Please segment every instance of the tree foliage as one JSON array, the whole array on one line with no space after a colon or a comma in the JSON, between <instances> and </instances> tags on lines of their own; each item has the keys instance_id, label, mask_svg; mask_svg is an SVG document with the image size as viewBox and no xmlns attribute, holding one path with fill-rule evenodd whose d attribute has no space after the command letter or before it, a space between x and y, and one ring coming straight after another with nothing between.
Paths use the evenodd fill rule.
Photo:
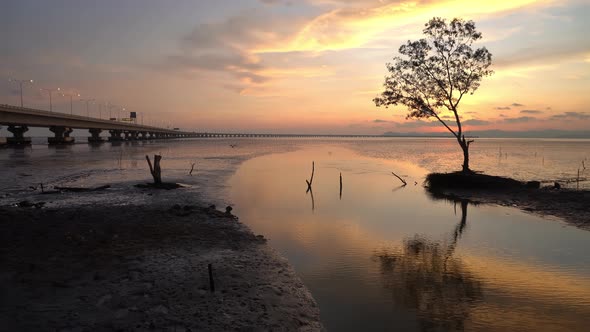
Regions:
<instances>
[{"instance_id":1,"label":"tree foliage","mask_svg":"<svg viewBox=\"0 0 590 332\"><path fill-rule=\"evenodd\" d=\"M380 96L374 99L376 106L405 105L409 112L406 118L435 118L455 136L464 152L463 171L469 171L468 152L470 141L465 139L458 108L460 102L465 94L472 94L478 89L483 78L494 73L490 68L492 61L492 54L484 47L473 49L472 44L481 39L483 35L476 30L475 23L456 18L449 22L441 18L432 18L425 26L423 33L427 37L416 41L409 41L399 48L400 56L393 57L393 62L386 65L390 75L385 78L384 89ZM450 111L454 117L456 124L449 124L442 119L441 112Z\"/></svg>"}]
</instances>

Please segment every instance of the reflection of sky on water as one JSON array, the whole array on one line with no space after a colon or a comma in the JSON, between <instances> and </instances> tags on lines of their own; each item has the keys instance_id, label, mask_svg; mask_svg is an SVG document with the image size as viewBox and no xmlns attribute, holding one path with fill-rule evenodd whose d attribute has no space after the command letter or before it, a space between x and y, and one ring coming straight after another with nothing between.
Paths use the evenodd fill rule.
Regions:
<instances>
[{"instance_id":1,"label":"reflection of sky on water","mask_svg":"<svg viewBox=\"0 0 590 332\"><path fill-rule=\"evenodd\" d=\"M410 163L363 157L340 147L325 145L283 154L268 155L245 162L230 181L231 195L237 215L255 231L270 238L271 244L291 261L318 301L327 327L334 330L434 329L501 330L509 329L530 330L573 330L581 328L590 310L590 258L586 254L590 248L590 233L509 208L458 204L429 197L420 185L414 187L414 180L421 184L426 171ZM315 210L311 210L311 196L305 193L305 179L309 179L312 159L316 163L313 187ZM400 189L398 180L391 175L391 170L407 179L409 185ZM343 174L343 197L339 199L339 172ZM463 211L467 218L462 222Z\"/></svg>"}]
</instances>

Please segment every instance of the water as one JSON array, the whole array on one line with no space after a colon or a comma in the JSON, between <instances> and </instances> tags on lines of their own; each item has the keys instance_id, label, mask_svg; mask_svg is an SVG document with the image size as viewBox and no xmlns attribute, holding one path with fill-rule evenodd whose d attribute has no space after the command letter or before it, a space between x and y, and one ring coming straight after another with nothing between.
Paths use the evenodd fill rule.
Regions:
<instances>
[{"instance_id":1,"label":"water","mask_svg":"<svg viewBox=\"0 0 590 332\"><path fill-rule=\"evenodd\" d=\"M290 260L319 303L322 317L328 329L336 331L431 330L487 330L494 331L583 330L590 311L590 258L586 254L590 248L590 233L547 220L510 208L490 206L473 206L465 202L450 202L429 197L422 187L413 183L422 181L427 170L410 162L368 157L341 146L317 145L293 152L256 158L245 162L230 181L232 200L241 219L257 232L270 237L270 243ZM305 193L305 180L310 178L312 159L315 163L313 195ZM391 170L407 179L410 185L402 188ZM339 173L343 174L343 195L339 194Z\"/></svg>"},{"instance_id":2,"label":"water","mask_svg":"<svg viewBox=\"0 0 590 332\"><path fill-rule=\"evenodd\" d=\"M460 162L456 145L448 139L361 139L226 139L124 144L120 146L105 145L97 149L82 145L59 149L35 146L30 150L0 150L2 204L9 204L36 193L27 187L43 181L47 185L94 186L110 183L114 188L104 193L49 195L35 195L33 200L46 199L49 205L84 204L107 201L114 204L190 202L199 199L219 205L232 204L237 215L258 234L265 234L272 246L287 257L319 303L324 324L332 331L432 330L523 331L579 331L586 330L590 308L590 233L568 226L557 220L548 220L511 208L438 200L427 195L421 184L427 172L458 169ZM492 174L509 175L523 180L540 179L551 181L575 177L582 160L588 160L590 141L550 140L479 140L473 148L472 167ZM185 189L149 195L132 187L133 183L150 181L144 154L163 153L163 179L187 184ZM305 180L310 178L311 161L315 161L313 192L306 194ZM402 188L392 171L408 180L408 186ZM190 177L187 172L195 161L197 171ZM343 176L342 197L339 192L339 173ZM588 189L588 180L577 184Z\"/></svg>"}]
</instances>

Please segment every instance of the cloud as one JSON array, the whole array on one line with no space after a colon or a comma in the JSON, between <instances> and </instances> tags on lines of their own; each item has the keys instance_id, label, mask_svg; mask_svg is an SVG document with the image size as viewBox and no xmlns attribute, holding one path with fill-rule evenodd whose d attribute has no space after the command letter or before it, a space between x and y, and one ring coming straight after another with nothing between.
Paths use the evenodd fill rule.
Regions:
<instances>
[{"instance_id":1,"label":"cloud","mask_svg":"<svg viewBox=\"0 0 590 332\"><path fill-rule=\"evenodd\" d=\"M389 123L393 121L389 121L380 119L376 119L372 121L375 123Z\"/></svg>"},{"instance_id":2,"label":"cloud","mask_svg":"<svg viewBox=\"0 0 590 332\"><path fill-rule=\"evenodd\" d=\"M523 114L541 114L545 112L538 110L537 110L521 110L520 113Z\"/></svg>"},{"instance_id":3,"label":"cloud","mask_svg":"<svg viewBox=\"0 0 590 332\"><path fill-rule=\"evenodd\" d=\"M585 120L590 119L590 113L582 112L563 112L565 113L554 115L550 118L556 120L566 120L570 119Z\"/></svg>"},{"instance_id":4,"label":"cloud","mask_svg":"<svg viewBox=\"0 0 590 332\"><path fill-rule=\"evenodd\" d=\"M437 121L427 121L418 120L414 121L408 121L400 123L396 123L396 127L404 129L412 129L424 127L434 127L443 126Z\"/></svg>"},{"instance_id":5,"label":"cloud","mask_svg":"<svg viewBox=\"0 0 590 332\"><path fill-rule=\"evenodd\" d=\"M255 53L304 51L313 52L318 52L350 49L363 47L372 41L385 36L390 40L392 33L399 35L400 30L405 28L409 25L422 24L434 16L465 17L476 19L480 17L488 17L493 14L509 12L518 9L546 4L546 1L526 0L503 1L479 0L476 7L471 0L444 1L366 1L354 0L350 1L318 0L312 0L311 4L318 4L349 5L325 12L308 21L298 32L289 39L276 44L258 48ZM416 28L416 33L421 32Z\"/></svg>"},{"instance_id":6,"label":"cloud","mask_svg":"<svg viewBox=\"0 0 590 332\"><path fill-rule=\"evenodd\" d=\"M198 25L188 34L180 40L179 50L174 54L168 56L165 61L165 69L175 69L183 74L188 73L198 74L204 72L221 72L228 73L244 86L266 83L272 78L269 74L270 67L262 61L260 57L250 50L257 45L277 42L283 38L286 33L284 27L293 25L288 22L278 22L259 12L245 11L239 14L215 23L203 23Z\"/></svg>"},{"instance_id":7,"label":"cloud","mask_svg":"<svg viewBox=\"0 0 590 332\"><path fill-rule=\"evenodd\" d=\"M518 103L514 102L516 103L512 103L511 106L516 107L521 107L525 106L525 105Z\"/></svg>"},{"instance_id":8,"label":"cloud","mask_svg":"<svg viewBox=\"0 0 590 332\"><path fill-rule=\"evenodd\" d=\"M422 0L412 1L388 0L307 0L303 8L310 5L313 7L312 13L319 13L310 18L304 12L290 13L279 13L271 5L282 4L290 5L295 2L284 0L258 0L269 6L240 12L233 16L220 21L199 24L183 38L178 51L165 59L165 69L172 69L184 75L198 75L204 72L221 72L232 75L245 89L267 84L276 77L272 75L282 67L297 68L302 54L317 55L327 51L347 50L365 47L373 42L387 40L387 47L390 47L392 33L399 37L408 38L408 32L421 36L420 28L426 21L434 16L464 16L475 19L492 14L509 12L527 7L543 5L547 0L516 0L508 2L501 2L490 0L481 0L476 7L469 0L443 1ZM293 70L288 77L301 77L299 71ZM281 61L277 59L277 54L285 55ZM318 67L308 68L307 72L320 69Z\"/></svg>"},{"instance_id":9,"label":"cloud","mask_svg":"<svg viewBox=\"0 0 590 332\"><path fill-rule=\"evenodd\" d=\"M509 110L512 108L508 106L505 107L495 107L496 110Z\"/></svg>"},{"instance_id":10,"label":"cloud","mask_svg":"<svg viewBox=\"0 0 590 332\"><path fill-rule=\"evenodd\" d=\"M507 123L524 123L533 121L538 119L534 117L525 116L521 116L523 117L509 118L504 119L504 122Z\"/></svg>"},{"instance_id":11,"label":"cloud","mask_svg":"<svg viewBox=\"0 0 590 332\"><path fill-rule=\"evenodd\" d=\"M553 64L568 60L573 60L582 59L590 47L590 41L581 38L577 43L553 42L552 45L545 43L543 46L535 47L522 48L511 54L501 55L497 56L494 62L495 67L501 69L506 69L515 67L519 67L525 64L528 66L537 65L547 66L549 64Z\"/></svg>"},{"instance_id":12,"label":"cloud","mask_svg":"<svg viewBox=\"0 0 590 332\"><path fill-rule=\"evenodd\" d=\"M475 119L471 119L463 121L463 124L468 125L478 126L481 125L487 125L492 123L490 121Z\"/></svg>"}]
</instances>

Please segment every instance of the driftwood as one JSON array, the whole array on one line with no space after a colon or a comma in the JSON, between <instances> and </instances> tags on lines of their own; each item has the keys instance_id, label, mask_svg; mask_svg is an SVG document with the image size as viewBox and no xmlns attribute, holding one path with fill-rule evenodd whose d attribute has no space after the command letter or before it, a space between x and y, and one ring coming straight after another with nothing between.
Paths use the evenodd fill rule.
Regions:
<instances>
[{"instance_id":1,"label":"driftwood","mask_svg":"<svg viewBox=\"0 0 590 332\"><path fill-rule=\"evenodd\" d=\"M161 175L160 160L161 162L161 155L154 155L154 162L153 167L148 155L146 155L146 159L148 163L151 175L152 175L154 182L155 185L157 186L162 184Z\"/></svg>"},{"instance_id":2,"label":"driftwood","mask_svg":"<svg viewBox=\"0 0 590 332\"><path fill-rule=\"evenodd\" d=\"M141 184L136 184L135 186L136 188L147 189L160 189L169 190L181 188L183 187L182 185L175 183L168 183L162 182L164 183L157 184L153 183Z\"/></svg>"},{"instance_id":3,"label":"driftwood","mask_svg":"<svg viewBox=\"0 0 590 332\"><path fill-rule=\"evenodd\" d=\"M103 185L105 186L101 186L93 188L72 187L61 187L55 186L54 189L61 192L91 192L103 190L107 189L111 187L110 185Z\"/></svg>"},{"instance_id":4,"label":"driftwood","mask_svg":"<svg viewBox=\"0 0 590 332\"><path fill-rule=\"evenodd\" d=\"M306 180L308 187L306 192L307 192L311 191L312 187L313 180L315 168L315 162L312 161L312 172L310 180Z\"/></svg>"},{"instance_id":5,"label":"driftwood","mask_svg":"<svg viewBox=\"0 0 590 332\"><path fill-rule=\"evenodd\" d=\"M191 170L190 168L189 175L193 176L192 175L194 169L194 167L196 163L192 163L191 166Z\"/></svg>"},{"instance_id":6,"label":"driftwood","mask_svg":"<svg viewBox=\"0 0 590 332\"><path fill-rule=\"evenodd\" d=\"M393 172L391 172L394 176L398 178L403 184L403 186L406 186L407 184L407 182L402 178Z\"/></svg>"}]
</instances>

